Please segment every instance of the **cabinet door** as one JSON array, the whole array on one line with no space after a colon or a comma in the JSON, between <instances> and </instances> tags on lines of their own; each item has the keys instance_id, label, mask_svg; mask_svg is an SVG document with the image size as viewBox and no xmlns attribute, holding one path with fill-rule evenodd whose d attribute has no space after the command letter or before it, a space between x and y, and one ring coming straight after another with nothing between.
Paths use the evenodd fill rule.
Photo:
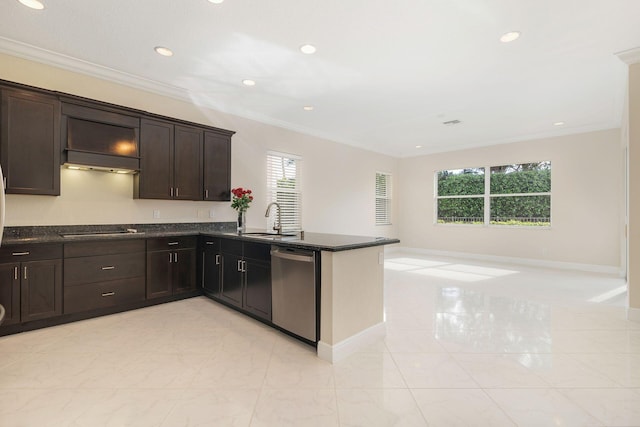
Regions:
<instances>
[{"instance_id":1,"label":"cabinet door","mask_svg":"<svg viewBox=\"0 0 640 427\"><path fill-rule=\"evenodd\" d=\"M245 281L244 308L248 311L267 320L271 320L271 303L272 299L271 290L271 270L270 263L251 259L245 259Z\"/></svg>"},{"instance_id":2,"label":"cabinet door","mask_svg":"<svg viewBox=\"0 0 640 427\"><path fill-rule=\"evenodd\" d=\"M222 255L214 241L210 241L207 239L204 243L204 247L202 251L202 281L201 285L205 293L210 296L219 297L221 290L222 270L223 272L222 264L223 262ZM213 243L210 245L206 244L208 243Z\"/></svg>"},{"instance_id":3,"label":"cabinet door","mask_svg":"<svg viewBox=\"0 0 640 427\"><path fill-rule=\"evenodd\" d=\"M141 120L140 140L141 172L134 177L134 196L139 198L162 199L171 199L173 183L173 154L174 126L167 122L145 119Z\"/></svg>"},{"instance_id":4,"label":"cabinet door","mask_svg":"<svg viewBox=\"0 0 640 427\"><path fill-rule=\"evenodd\" d=\"M147 252L146 296L148 299L171 295L172 293L172 278L173 252L168 251Z\"/></svg>"},{"instance_id":5,"label":"cabinet door","mask_svg":"<svg viewBox=\"0 0 640 427\"><path fill-rule=\"evenodd\" d=\"M241 270L242 260L239 256L229 253L222 252L223 263L222 280L221 292L220 296L223 300L232 304L238 307L242 307L243 297L243 281L244 275Z\"/></svg>"},{"instance_id":6,"label":"cabinet door","mask_svg":"<svg viewBox=\"0 0 640 427\"><path fill-rule=\"evenodd\" d=\"M211 132L204 132L203 162L204 200L213 201L230 201L230 182L231 160L231 137Z\"/></svg>"},{"instance_id":7,"label":"cabinet door","mask_svg":"<svg viewBox=\"0 0 640 427\"><path fill-rule=\"evenodd\" d=\"M173 284L173 294L191 291L196 289L196 248L189 248L173 251L173 262L172 266Z\"/></svg>"},{"instance_id":8,"label":"cabinet door","mask_svg":"<svg viewBox=\"0 0 640 427\"><path fill-rule=\"evenodd\" d=\"M201 129L179 126L175 126L174 155L174 198L184 200L202 200L202 166L201 157L203 133Z\"/></svg>"},{"instance_id":9,"label":"cabinet door","mask_svg":"<svg viewBox=\"0 0 640 427\"><path fill-rule=\"evenodd\" d=\"M0 155L3 169L6 179L6 193L53 195L60 195L60 104L57 99L36 93L25 91L3 89L2 95L0 130L1 150Z\"/></svg>"},{"instance_id":10,"label":"cabinet door","mask_svg":"<svg viewBox=\"0 0 640 427\"><path fill-rule=\"evenodd\" d=\"M5 317L2 323L4 325L8 325L20 322L20 263L9 263L5 264L0 264L0 303L5 307Z\"/></svg>"},{"instance_id":11,"label":"cabinet door","mask_svg":"<svg viewBox=\"0 0 640 427\"><path fill-rule=\"evenodd\" d=\"M21 267L22 280L21 283L21 321L24 322L46 318L62 314L62 260L44 260L42 261L36 261L22 262Z\"/></svg>"}]
</instances>

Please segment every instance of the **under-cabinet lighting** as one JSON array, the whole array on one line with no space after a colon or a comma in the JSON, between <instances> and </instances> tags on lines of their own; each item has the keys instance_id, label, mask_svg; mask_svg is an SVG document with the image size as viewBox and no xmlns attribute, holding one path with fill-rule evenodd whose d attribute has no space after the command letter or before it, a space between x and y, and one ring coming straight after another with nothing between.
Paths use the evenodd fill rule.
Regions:
<instances>
[{"instance_id":1,"label":"under-cabinet lighting","mask_svg":"<svg viewBox=\"0 0 640 427\"><path fill-rule=\"evenodd\" d=\"M215 4L219 4L223 3L224 0L207 0L211 3Z\"/></svg>"},{"instance_id":2,"label":"under-cabinet lighting","mask_svg":"<svg viewBox=\"0 0 640 427\"><path fill-rule=\"evenodd\" d=\"M303 106L303 110L307 111L311 111L314 110L314 107L309 105L305 106Z\"/></svg>"},{"instance_id":3,"label":"under-cabinet lighting","mask_svg":"<svg viewBox=\"0 0 640 427\"><path fill-rule=\"evenodd\" d=\"M25 6L36 10L40 10L44 9L44 4L41 2L37 0L18 0L19 2Z\"/></svg>"},{"instance_id":4,"label":"under-cabinet lighting","mask_svg":"<svg viewBox=\"0 0 640 427\"><path fill-rule=\"evenodd\" d=\"M562 121L559 121L552 124L555 126L562 126L566 123Z\"/></svg>"},{"instance_id":5,"label":"under-cabinet lighting","mask_svg":"<svg viewBox=\"0 0 640 427\"><path fill-rule=\"evenodd\" d=\"M245 79L241 82L246 86L255 86L256 84L257 83L253 80L249 79Z\"/></svg>"}]
</instances>

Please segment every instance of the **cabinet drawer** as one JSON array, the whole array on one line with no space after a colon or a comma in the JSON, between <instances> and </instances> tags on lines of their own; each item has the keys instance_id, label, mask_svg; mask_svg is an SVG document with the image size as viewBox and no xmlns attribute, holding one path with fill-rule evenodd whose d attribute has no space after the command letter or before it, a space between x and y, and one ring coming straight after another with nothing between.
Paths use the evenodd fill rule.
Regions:
<instances>
[{"instance_id":1,"label":"cabinet drawer","mask_svg":"<svg viewBox=\"0 0 640 427\"><path fill-rule=\"evenodd\" d=\"M67 286L136 277L144 277L145 273L145 255L143 251L138 253L71 258L64 259L64 285Z\"/></svg>"},{"instance_id":2,"label":"cabinet drawer","mask_svg":"<svg viewBox=\"0 0 640 427\"><path fill-rule=\"evenodd\" d=\"M241 240L231 239L221 239L220 243L221 251L227 253L236 255L241 257L243 252L242 247L243 249L243 243Z\"/></svg>"},{"instance_id":3,"label":"cabinet drawer","mask_svg":"<svg viewBox=\"0 0 640 427\"><path fill-rule=\"evenodd\" d=\"M64 292L64 314L91 310L99 308L109 307L131 302L142 301L145 299L145 282L144 277L139 277L127 279L65 287Z\"/></svg>"},{"instance_id":4,"label":"cabinet drawer","mask_svg":"<svg viewBox=\"0 0 640 427\"><path fill-rule=\"evenodd\" d=\"M260 243L244 242L244 250L243 254L245 258L250 258L258 260L262 260L270 262L271 257L270 253L271 245L264 243Z\"/></svg>"},{"instance_id":5,"label":"cabinet drawer","mask_svg":"<svg viewBox=\"0 0 640 427\"><path fill-rule=\"evenodd\" d=\"M10 245L0 247L0 263L53 259L62 258L62 244L32 244L30 245Z\"/></svg>"},{"instance_id":6,"label":"cabinet drawer","mask_svg":"<svg viewBox=\"0 0 640 427\"><path fill-rule=\"evenodd\" d=\"M179 237L174 237L150 239L147 240L147 250L150 251L167 250L171 250L185 248L195 248L197 245L197 236L177 236Z\"/></svg>"},{"instance_id":7,"label":"cabinet drawer","mask_svg":"<svg viewBox=\"0 0 640 427\"><path fill-rule=\"evenodd\" d=\"M66 243L64 246L64 257L82 257L100 255L119 254L145 251L145 243L144 239L134 239L130 240L106 241L75 242L73 243Z\"/></svg>"},{"instance_id":8,"label":"cabinet drawer","mask_svg":"<svg viewBox=\"0 0 640 427\"><path fill-rule=\"evenodd\" d=\"M218 251L220 250L220 241L221 239L213 237L207 237L203 236L200 241L201 245L201 249L206 250L206 249Z\"/></svg>"}]
</instances>

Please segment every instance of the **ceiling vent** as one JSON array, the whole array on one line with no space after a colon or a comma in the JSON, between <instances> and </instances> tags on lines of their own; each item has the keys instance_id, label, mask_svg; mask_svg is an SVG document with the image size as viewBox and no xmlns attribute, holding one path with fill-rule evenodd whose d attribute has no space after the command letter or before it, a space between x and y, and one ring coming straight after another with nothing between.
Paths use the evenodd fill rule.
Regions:
<instances>
[{"instance_id":1,"label":"ceiling vent","mask_svg":"<svg viewBox=\"0 0 640 427\"><path fill-rule=\"evenodd\" d=\"M461 123L461 121L456 119L457 120L452 120L443 122L444 125L451 126L456 125Z\"/></svg>"}]
</instances>

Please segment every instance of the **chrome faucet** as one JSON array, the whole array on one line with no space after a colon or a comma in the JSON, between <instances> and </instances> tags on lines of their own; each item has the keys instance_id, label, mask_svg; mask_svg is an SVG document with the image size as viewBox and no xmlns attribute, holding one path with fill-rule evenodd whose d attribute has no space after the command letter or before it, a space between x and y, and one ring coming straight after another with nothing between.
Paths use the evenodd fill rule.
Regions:
<instances>
[{"instance_id":1,"label":"chrome faucet","mask_svg":"<svg viewBox=\"0 0 640 427\"><path fill-rule=\"evenodd\" d=\"M271 207L274 205L277 207L277 220L275 224L274 222L273 230L275 230L278 234L282 234L282 226L281 209L280 205L276 202L271 202L267 207L265 215L265 217L269 217Z\"/></svg>"}]
</instances>

